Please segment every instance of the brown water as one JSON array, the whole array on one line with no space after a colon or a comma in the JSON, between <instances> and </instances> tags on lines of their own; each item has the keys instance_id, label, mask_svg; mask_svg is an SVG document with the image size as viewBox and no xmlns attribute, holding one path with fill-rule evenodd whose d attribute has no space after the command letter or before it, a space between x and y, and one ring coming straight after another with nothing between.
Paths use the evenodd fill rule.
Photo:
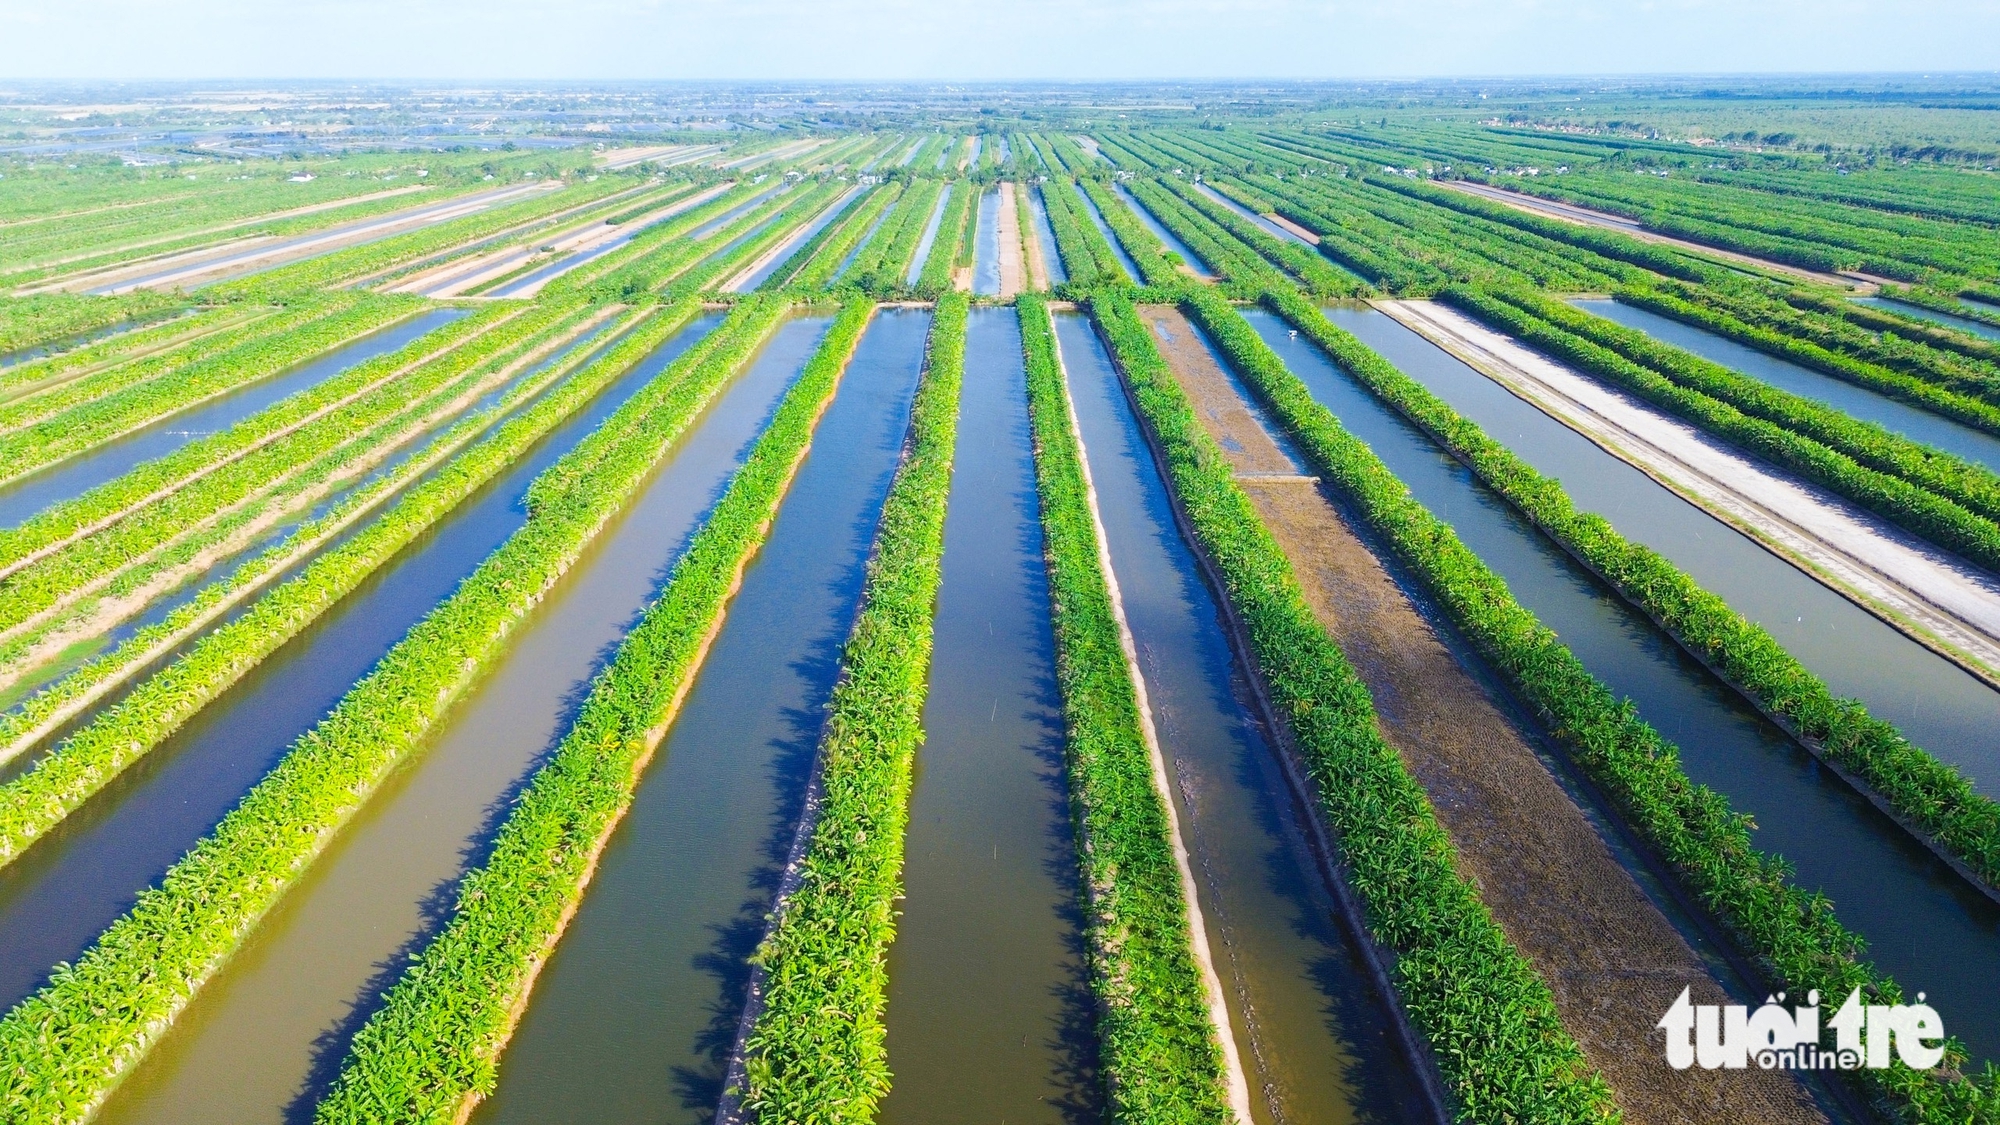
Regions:
<instances>
[{"instance_id":1,"label":"brown water","mask_svg":"<svg viewBox=\"0 0 2000 1125\"><path fill-rule=\"evenodd\" d=\"M903 910L889 954L888 1059L895 1080L879 1115L884 1125L935 1125L997 1121L1027 1125L1095 1121L1104 1116L1095 1075L1096 1046L1063 765L1064 739L1019 328L1014 309L972 309L928 694L906 843Z\"/></svg>"}]
</instances>

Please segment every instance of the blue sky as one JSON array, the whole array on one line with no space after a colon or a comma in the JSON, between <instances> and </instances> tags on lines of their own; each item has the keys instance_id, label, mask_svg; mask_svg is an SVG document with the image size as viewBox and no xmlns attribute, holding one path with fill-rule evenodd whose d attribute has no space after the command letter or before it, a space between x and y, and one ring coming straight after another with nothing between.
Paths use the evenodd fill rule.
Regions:
<instances>
[{"instance_id":1,"label":"blue sky","mask_svg":"<svg viewBox=\"0 0 2000 1125\"><path fill-rule=\"evenodd\" d=\"M1389 77L1394 76L2000 70L2000 0L1100 0L465 0L0 0L0 78L89 77L700 79L939 79L1217 77Z\"/></svg>"}]
</instances>

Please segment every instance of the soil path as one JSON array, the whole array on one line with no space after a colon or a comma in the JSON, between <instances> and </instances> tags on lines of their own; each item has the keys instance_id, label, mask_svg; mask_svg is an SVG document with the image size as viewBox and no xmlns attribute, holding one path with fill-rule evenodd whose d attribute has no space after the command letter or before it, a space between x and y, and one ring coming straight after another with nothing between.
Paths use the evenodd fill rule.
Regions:
<instances>
[{"instance_id":1,"label":"soil path","mask_svg":"<svg viewBox=\"0 0 2000 1125\"><path fill-rule=\"evenodd\" d=\"M1015 192L1016 184L1004 181L999 188L1000 196L997 212L998 259L1000 274L1000 287L998 296L1003 300L1014 297L1023 291L1025 287L1022 239L1018 221Z\"/></svg>"},{"instance_id":2,"label":"soil path","mask_svg":"<svg viewBox=\"0 0 2000 1125\"><path fill-rule=\"evenodd\" d=\"M1878 290L1881 279L1866 274L1839 274L1819 272L1653 232L1627 217L1487 185L1455 180L1434 180L1434 184L1563 221L1615 230L1640 241L1661 245L1752 269L1852 291L1858 295L1872 295Z\"/></svg>"},{"instance_id":3,"label":"soil path","mask_svg":"<svg viewBox=\"0 0 2000 1125\"><path fill-rule=\"evenodd\" d=\"M1041 241L1037 226L1031 222L1021 233L1021 241L1024 247L1025 272L1029 286L1035 291L1046 292L1051 288L1050 277L1047 267L1044 247ZM1024 195L1030 190L1025 184L1016 189ZM1019 217L1017 208L1016 221L1018 226Z\"/></svg>"},{"instance_id":4,"label":"soil path","mask_svg":"<svg viewBox=\"0 0 2000 1125\"><path fill-rule=\"evenodd\" d=\"M2000 685L2000 579L1893 526L1841 498L1768 465L1685 423L1535 352L1450 308L1430 302L1382 302L1377 307L1525 400L1790 561L1862 607L1990 683Z\"/></svg>"},{"instance_id":5,"label":"soil path","mask_svg":"<svg viewBox=\"0 0 2000 1125\"><path fill-rule=\"evenodd\" d=\"M1630 1122L1702 1121L1823 1122L1824 1118L1802 1088L1780 1071L1671 1070L1654 1024L1687 986L1698 1003L1721 1003L1724 992L1694 951L1634 881L1486 686L1462 664L1335 505L1274 439L1188 321L1172 307L1148 306L1141 313L1208 433L1224 448L1239 481L1293 565L1315 614L1341 646L1373 694L1384 735L1422 783L1459 852L1461 871L1475 882L1502 927L1552 987L1563 1022L1607 1081Z\"/></svg>"}]
</instances>

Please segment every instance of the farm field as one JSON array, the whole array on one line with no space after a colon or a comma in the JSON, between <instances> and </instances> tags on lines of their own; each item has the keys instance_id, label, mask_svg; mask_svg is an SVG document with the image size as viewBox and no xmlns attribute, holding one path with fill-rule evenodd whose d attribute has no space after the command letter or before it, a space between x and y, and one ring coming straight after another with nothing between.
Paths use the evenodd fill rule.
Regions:
<instances>
[{"instance_id":1,"label":"farm field","mask_svg":"<svg viewBox=\"0 0 2000 1125\"><path fill-rule=\"evenodd\" d=\"M2000 177L1976 136L1918 159L1879 140L1928 111L1829 88L1853 136L1812 144L1561 124L1509 87L1488 111L1445 93L1286 96L1106 85L1082 102L1061 91L755 92L756 113L697 114L581 131L523 97L506 125L447 145L445 111L411 93L401 141L228 158L189 143L0 155L0 1122L556 1122L1232 1125L1383 1123L2000 1122ZM1781 1065L1777 1005L1874 1036L1847 1065ZM1733 102L1634 95L1622 112L1737 114ZM1677 1065L1670 1021L1685 1004L1701 1060Z\"/></svg>"}]
</instances>

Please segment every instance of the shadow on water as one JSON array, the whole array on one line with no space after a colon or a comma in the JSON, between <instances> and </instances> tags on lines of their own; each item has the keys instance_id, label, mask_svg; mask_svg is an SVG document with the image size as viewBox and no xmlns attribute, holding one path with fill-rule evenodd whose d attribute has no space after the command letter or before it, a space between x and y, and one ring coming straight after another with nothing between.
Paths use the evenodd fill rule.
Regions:
<instances>
[{"instance_id":1,"label":"shadow on water","mask_svg":"<svg viewBox=\"0 0 2000 1125\"><path fill-rule=\"evenodd\" d=\"M1268 737L1257 722L1244 666L1230 645L1219 605L1176 527L1168 493L1100 341L1082 316L1058 314L1057 330L1116 573L1174 791L1211 947L1252 1094L1253 1115L1258 1125L1364 1121L1422 1121L1431 1115L1416 1076L1397 1044L1387 998L1376 993L1309 848L1299 806Z\"/></svg>"},{"instance_id":2,"label":"shadow on water","mask_svg":"<svg viewBox=\"0 0 2000 1125\"><path fill-rule=\"evenodd\" d=\"M53 964L74 960L102 930L130 906L139 890L152 884L268 771L299 736L311 729L404 633L522 524L525 489L536 476L719 319L704 317L535 445L511 470L465 501L457 510L366 579L353 593L269 657L0 873L0 1000L11 1006L43 984Z\"/></svg>"},{"instance_id":3,"label":"shadow on water","mask_svg":"<svg viewBox=\"0 0 2000 1125\"><path fill-rule=\"evenodd\" d=\"M15 527L47 506L73 498L124 473L143 462L161 458L195 439L216 433L296 393L312 387L352 367L405 346L425 334L468 314L464 309L443 308L426 311L283 372L241 386L200 405L173 414L48 467L12 485L0 487L0 527Z\"/></svg>"},{"instance_id":4,"label":"shadow on water","mask_svg":"<svg viewBox=\"0 0 2000 1125\"><path fill-rule=\"evenodd\" d=\"M474 1114L480 1121L707 1121L713 1117L748 978L746 959L759 943L803 804L827 701L858 601L880 506L901 451L928 324L928 313L884 309L864 337L762 549L749 567L713 646L632 805L610 842L577 916L545 969L524 1019L501 1063L499 1088Z\"/></svg>"},{"instance_id":5,"label":"shadow on water","mask_svg":"<svg viewBox=\"0 0 2000 1125\"><path fill-rule=\"evenodd\" d=\"M968 325L965 376L929 681L907 831L902 913L888 958L887 1052L894 1081L879 1114L884 1125L995 1120L1060 1124L1102 1121L1104 1110L1096 1067L1097 1045L1075 842L1070 828L1062 705L1058 686L1018 321L1012 309L975 309Z\"/></svg>"},{"instance_id":6,"label":"shadow on water","mask_svg":"<svg viewBox=\"0 0 2000 1125\"><path fill-rule=\"evenodd\" d=\"M120 1125L143 1121L269 1119L289 1098L288 1117L305 1120L340 1064L352 1034L375 1010L413 952L437 932L465 870L484 860L510 800L562 738L595 677L663 582L669 569L825 329L825 317L784 324L670 449L629 503L603 529L511 640L507 651L457 703L426 744L360 814L123 1086L105 1116Z\"/></svg>"},{"instance_id":7,"label":"shadow on water","mask_svg":"<svg viewBox=\"0 0 2000 1125\"><path fill-rule=\"evenodd\" d=\"M1685 652L1667 635L1589 574L1419 430L1365 391L1271 313L1252 309L1249 321L1321 403L1372 448L1421 501L1503 577L1517 598L1560 636L1587 668L1679 747L1687 773L1754 818L1754 842L1794 864L1800 885L1828 893L1841 920L1868 940L1870 959L1909 991L1924 990L1977 1060L2000 1053L2000 980L1989 968L2000 961L2000 907L1971 887ZM1776 559L1372 308L1335 308L1327 315L1545 473L1561 478L1581 508L1605 514L1626 535L1655 547L1754 617L1731 584L1750 576L1783 596L1833 595L1788 567L1759 572ZM1893 650L1859 652L1886 677L1897 674ZM1836 598L1802 615L1817 628L1846 601ZM1949 678L1916 679L1914 689L1948 690ZM1811 661L1808 649L1774 628L1789 649ZM1853 648L1861 639L1847 632L1838 641Z\"/></svg>"}]
</instances>

